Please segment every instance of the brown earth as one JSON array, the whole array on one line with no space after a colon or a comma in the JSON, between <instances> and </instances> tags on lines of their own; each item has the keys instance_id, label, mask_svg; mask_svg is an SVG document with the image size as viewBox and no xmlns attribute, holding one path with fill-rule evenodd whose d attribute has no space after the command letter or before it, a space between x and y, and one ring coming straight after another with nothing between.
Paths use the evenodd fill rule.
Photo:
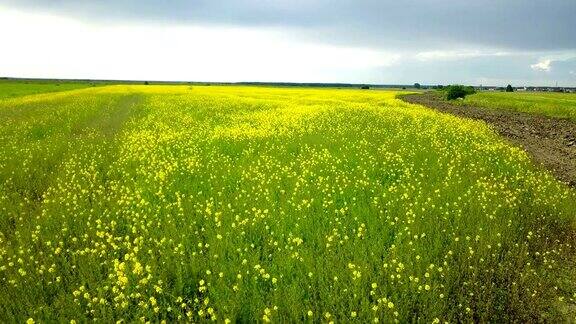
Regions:
<instances>
[{"instance_id":1,"label":"brown earth","mask_svg":"<svg viewBox=\"0 0 576 324\"><path fill-rule=\"evenodd\" d=\"M440 111L462 117L481 120L487 123L502 136L514 144L523 148L532 156L533 160L547 168L560 180L576 188L576 123L569 120L532 114L485 108L452 104L444 99L437 93L429 92L427 93L405 95L399 98L410 103L423 105Z\"/></svg>"}]
</instances>

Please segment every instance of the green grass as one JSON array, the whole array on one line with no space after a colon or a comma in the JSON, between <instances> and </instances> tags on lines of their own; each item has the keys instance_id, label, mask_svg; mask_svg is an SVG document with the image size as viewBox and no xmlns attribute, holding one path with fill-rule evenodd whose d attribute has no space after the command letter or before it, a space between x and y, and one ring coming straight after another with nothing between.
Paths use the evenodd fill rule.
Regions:
<instances>
[{"instance_id":1,"label":"green grass","mask_svg":"<svg viewBox=\"0 0 576 324\"><path fill-rule=\"evenodd\" d=\"M576 299L570 264L574 256L576 193L533 165L524 152L507 144L483 123L461 119L395 99L396 92L380 91L262 88L258 87L112 86L22 97L0 103L0 156L0 322L21 322L30 318L41 322L142 320L199 321L350 322L445 322L522 322L562 320L558 312Z\"/></svg>"},{"instance_id":2,"label":"green grass","mask_svg":"<svg viewBox=\"0 0 576 324\"><path fill-rule=\"evenodd\" d=\"M32 81L22 81L0 80L0 100L10 98L18 97L35 94L55 92L86 88L91 86L91 84L86 82L64 82Z\"/></svg>"},{"instance_id":3,"label":"green grass","mask_svg":"<svg viewBox=\"0 0 576 324\"><path fill-rule=\"evenodd\" d=\"M459 104L472 105L489 108L509 110L543 115L553 117L569 119L576 122L576 94L570 93L556 93L534 92L516 92L512 93L500 92L481 92L476 94L468 96L463 100L458 102Z\"/></svg>"}]
</instances>

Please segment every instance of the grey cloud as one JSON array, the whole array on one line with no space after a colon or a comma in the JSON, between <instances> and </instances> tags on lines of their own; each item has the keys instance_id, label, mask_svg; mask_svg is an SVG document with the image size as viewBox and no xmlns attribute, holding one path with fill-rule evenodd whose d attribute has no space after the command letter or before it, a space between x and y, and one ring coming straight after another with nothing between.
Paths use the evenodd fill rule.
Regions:
<instances>
[{"instance_id":1,"label":"grey cloud","mask_svg":"<svg viewBox=\"0 0 576 324\"><path fill-rule=\"evenodd\" d=\"M540 57L533 55L512 55L508 56L491 56L473 57L454 60L427 61L409 60L397 65L380 68L381 77L385 80L407 84L418 82L425 84L434 84L438 83L445 84L460 83L476 85L505 85L510 83L516 85L555 85L556 81L560 86L574 86L576 82L576 76L569 72L576 70L576 58L552 61L549 71L536 71L530 68L531 64L537 63Z\"/></svg>"},{"instance_id":2,"label":"grey cloud","mask_svg":"<svg viewBox=\"0 0 576 324\"><path fill-rule=\"evenodd\" d=\"M103 0L99 1L77 0L0 0L0 4L12 7L60 13L95 22L114 20L130 21L139 20L188 24L211 24L241 26L284 28L298 30L306 38L335 44L395 49L432 48L446 48L451 46L496 48L533 51L571 50L576 49L576 0L478 0L474 1L450 0L409 0L401 1L379 0L268 0L240 0L224 1L202 0L191 1L181 0L164 1L144 0Z\"/></svg>"},{"instance_id":3,"label":"grey cloud","mask_svg":"<svg viewBox=\"0 0 576 324\"><path fill-rule=\"evenodd\" d=\"M350 71L342 81L385 83L456 83L504 85L508 83L521 84L549 84L576 85L576 0L405 0L401 1L377 0L156 0L0 0L0 10L4 7L43 13L47 12L71 17L89 23L103 25L116 23L206 25L270 28L287 32L287 37L313 42L378 49L400 54L403 58L393 65L380 68ZM416 53L431 51L473 53L477 52L483 55L456 55L451 58L435 58L425 61L418 60ZM530 67L546 59L552 60L545 70ZM559 54L568 56L563 59L549 58Z\"/></svg>"},{"instance_id":4,"label":"grey cloud","mask_svg":"<svg viewBox=\"0 0 576 324\"><path fill-rule=\"evenodd\" d=\"M575 58L564 60L551 61L551 70L553 73L570 74L574 74L569 72L575 72L576 70L576 56Z\"/></svg>"}]
</instances>

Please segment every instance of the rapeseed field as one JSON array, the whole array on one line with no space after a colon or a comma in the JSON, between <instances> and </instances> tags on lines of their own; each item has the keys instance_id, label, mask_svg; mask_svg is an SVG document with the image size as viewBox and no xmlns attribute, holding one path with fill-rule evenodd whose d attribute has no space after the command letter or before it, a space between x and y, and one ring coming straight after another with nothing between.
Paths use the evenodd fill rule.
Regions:
<instances>
[{"instance_id":1,"label":"rapeseed field","mask_svg":"<svg viewBox=\"0 0 576 324\"><path fill-rule=\"evenodd\" d=\"M461 119L397 100L398 92L330 89L194 86L123 86L93 88L0 100L0 322L206 322L432 322L483 322L555 320L576 301L576 289L571 270L575 247L576 193L530 161L524 151L505 142L483 123Z\"/></svg>"}]
</instances>

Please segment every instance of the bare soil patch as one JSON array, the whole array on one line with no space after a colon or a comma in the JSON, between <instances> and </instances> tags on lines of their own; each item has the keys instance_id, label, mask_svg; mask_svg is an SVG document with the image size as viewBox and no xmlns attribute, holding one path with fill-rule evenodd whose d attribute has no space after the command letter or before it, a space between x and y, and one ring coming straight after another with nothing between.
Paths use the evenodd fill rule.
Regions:
<instances>
[{"instance_id":1,"label":"bare soil patch","mask_svg":"<svg viewBox=\"0 0 576 324\"><path fill-rule=\"evenodd\" d=\"M423 105L443 112L453 114L457 116L485 121L502 136L514 144L523 148L532 156L533 160L550 170L560 180L576 188L576 123L569 120L554 118L532 114L452 104L436 93L428 92L429 93L404 95L399 98L410 103Z\"/></svg>"}]
</instances>

